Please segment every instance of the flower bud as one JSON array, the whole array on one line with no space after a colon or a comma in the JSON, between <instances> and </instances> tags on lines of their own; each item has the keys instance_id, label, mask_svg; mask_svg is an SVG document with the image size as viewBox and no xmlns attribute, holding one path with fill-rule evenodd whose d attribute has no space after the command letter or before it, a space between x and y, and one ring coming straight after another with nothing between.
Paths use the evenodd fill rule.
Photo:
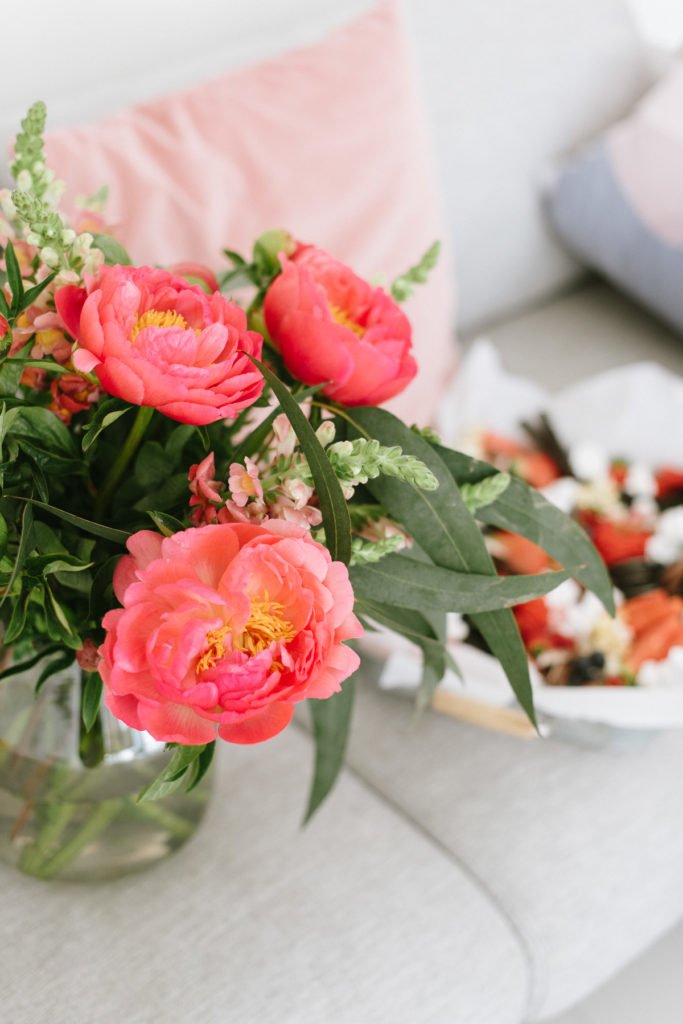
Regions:
<instances>
[{"instance_id":1,"label":"flower bud","mask_svg":"<svg viewBox=\"0 0 683 1024\"><path fill-rule=\"evenodd\" d=\"M50 246L46 246L41 249L39 254L42 261L50 268L55 268L59 266L61 261L59 253L55 249Z\"/></svg>"},{"instance_id":2,"label":"flower bud","mask_svg":"<svg viewBox=\"0 0 683 1024\"><path fill-rule=\"evenodd\" d=\"M0 192L0 208L6 218L13 219L16 215L16 207L11 197L11 193L9 189L2 189Z\"/></svg>"},{"instance_id":3,"label":"flower bud","mask_svg":"<svg viewBox=\"0 0 683 1024\"><path fill-rule=\"evenodd\" d=\"M93 241L93 236L88 232L84 232L78 235L73 245L73 254L78 257L85 257L92 245Z\"/></svg>"},{"instance_id":4,"label":"flower bud","mask_svg":"<svg viewBox=\"0 0 683 1024\"><path fill-rule=\"evenodd\" d=\"M334 440L336 433L336 429L334 423L329 420L322 422L316 431L316 436L320 444L324 448L331 444Z\"/></svg>"},{"instance_id":5,"label":"flower bud","mask_svg":"<svg viewBox=\"0 0 683 1024\"><path fill-rule=\"evenodd\" d=\"M72 229L68 228L63 230L61 238L63 245L68 247L75 241L76 237L76 232Z\"/></svg>"},{"instance_id":6,"label":"flower bud","mask_svg":"<svg viewBox=\"0 0 683 1024\"><path fill-rule=\"evenodd\" d=\"M31 173L26 169L22 169L17 176L17 186L19 190L27 192L31 191L33 184L33 179Z\"/></svg>"}]
</instances>

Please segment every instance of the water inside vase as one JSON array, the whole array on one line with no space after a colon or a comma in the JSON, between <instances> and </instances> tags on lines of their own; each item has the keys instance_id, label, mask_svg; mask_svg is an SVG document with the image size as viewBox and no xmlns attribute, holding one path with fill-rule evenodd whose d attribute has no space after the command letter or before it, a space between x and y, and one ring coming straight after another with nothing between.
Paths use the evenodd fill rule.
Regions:
<instances>
[{"instance_id":1,"label":"water inside vase","mask_svg":"<svg viewBox=\"0 0 683 1024\"><path fill-rule=\"evenodd\" d=\"M41 665L0 682L0 859L35 877L78 881L108 879L147 867L169 855L192 835L205 811L210 788L208 777L192 793L178 792L157 801L136 802L138 793L160 773L170 757L163 744L124 725L103 708L96 741L101 759L95 766L86 766L92 754L83 749L80 724L80 676L76 665L47 681L37 696L33 692Z\"/></svg>"}]
</instances>

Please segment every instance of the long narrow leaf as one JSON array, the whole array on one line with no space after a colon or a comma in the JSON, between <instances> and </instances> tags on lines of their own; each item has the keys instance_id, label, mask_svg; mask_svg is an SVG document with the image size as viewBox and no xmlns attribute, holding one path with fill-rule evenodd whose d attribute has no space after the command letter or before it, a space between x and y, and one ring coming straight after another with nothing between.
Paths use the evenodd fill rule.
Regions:
<instances>
[{"instance_id":1,"label":"long narrow leaf","mask_svg":"<svg viewBox=\"0 0 683 1024\"><path fill-rule=\"evenodd\" d=\"M310 699L309 704L312 720L315 744L315 755L314 772L304 823L309 821L333 788L343 765L347 745L355 693L356 679L353 675L344 683L341 691L324 700Z\"/></svg>"},{"instance_id":2,"label":"long narrow leaf","mask_svg":"<svg viewBox=\"0 0 683 1024\"><path fill-rule=\"evenodd\" d=\"M490 504L478 510L477 518L488 524L520 535L538 545L561 564L588 589L595 593L610 613L614 613L612 585L604 563L587 535L578 523L546 499L543 495L517 478L512 478L506 490ZM461 453L438 446L434 448L447 466L458 484L475 484L497 473L495 468Z\"/></svg>"},{"instance_id":3,"label":"long narrow leaf","mask_svg":"<svg viewBox=\"0 0 683 1024\"><path fill-rule=\"evenodd\" d=\"M348 507L339 483L326 454L298 403L278 377L259 361L250 357L262 373L276 396L296 433L311 470L322 516L327 546L333 558L348 564L351 556L351 527Z\"/></svg>"},{"instance_id":4,"label":"long narrow leaf","mask_svg":"<svg viewBox=\"0 0 683 1024\"><path fill-rule=\"evenodd\" d=\"M397 554L389 554L379 562L351 568L350 575L356 597L362 600L381 601L389 600L394 606L426 612L434 610L472 614L497 610L533 600L546 594L568 578L565 572L551 572L522 576L500 576L458 572L432 565L421 564Z\"/></svg>"},{"instance_id":5,"label":"long narrow leaf","mask_svg":"<svg viewBox=\"0 0 683 1024\"><path fill-rule=\"evenodd\" d=\"M268 415L242 442L232 453L231 461L239 463L256 452L265 441L271 431L273 422L282 411L282 407L278 404ZM324 384L310 386L292 395L295 400L299 403L319 392Z\"/></svg>"},{"instance_id":6,"label":"long narrow leaf","mask_svg":"<svg viewBox=\"0 0 683 1024\"><path fill-rule=\"evenodd\" d=\"M0 606L1 608L10 593L14 583L22 568L31 546L32 534L33 514L32 509L30 504L26 504L21 516L20 537L17 551L10 579L0 600Z\"/></svg>"},{"instance_id":7,"label":"long narrow leaf","mask_svg":"<svg viewBox=\"0 0 683 1024\"><path fill-rule=\"evenodd\" d=\"M91 535L125 546L129 536L126 532L99 524L75 515L44 502L15 495L5 495L6 498L23 502L43 510Z\"/></svg>"},{"instance_id":8,"label":"long narrow leaf","mask_svg":"<svg viewBox=\"0 0 683 1024\"><path fill-rule=\"evenodd\" d=\"M98 672L92 672L88 673L84 673L84 677L81 696L81 713L83 722L86 732L90 732L94 725L98 715L100 707L103 688L102 680Z\"/></svg>"},{"instance_id":9,"label":"long narrow leaf","mask_svg":"<svg viewBox=\"0 0 683 1024\"><path fill-rule=\"evenodd\" d=\"M440 457L425 440L388 412L373 408L359 408L342 411L354 434L367 437L376 437L384 444L398 444L404 451L422 460L438 478L439 486L436 491L425 492L407 483L384 477L369 482L368 488L406 528L436 565L459 572L494 576L495 569L478 526L466 507L451 473ZM472 619L501 662L519 702L532 722L536 723L528 664L522 641L513 615L507 608L496 611L474 614Z\"/></svg>"}]
</instances>

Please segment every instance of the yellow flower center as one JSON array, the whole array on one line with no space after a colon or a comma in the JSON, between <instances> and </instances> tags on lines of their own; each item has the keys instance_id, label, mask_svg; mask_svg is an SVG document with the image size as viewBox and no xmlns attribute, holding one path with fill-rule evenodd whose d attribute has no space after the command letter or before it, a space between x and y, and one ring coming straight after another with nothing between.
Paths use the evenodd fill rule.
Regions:
<instances>
[{"instance_id":1,"label":"yellow flower center","mask_svg":"<svg viewBox=\"0 0 683 1024\"><path fill-rule=\"evenodd\" d=\"M292 624L282 618L283 606L277 602L266 599L262 601L252 602L250 616L240 639L235 642L235 647L245 652L251 656L258 654L265 649L273 642L287 642L294 638L296 631Z\"/></svg>"},{"instance_id":2,"label":"yellow flower center","mask_svg":"<svg viewBox=\"0 0 683 1024\"><path fill-rule=\"evenodd\" d=\"M330 303L329 310L332 317L336 322L343 326L348 328L358 337L364 337L365 329L353 319L347 311L340 307Z\"/></svg>"},{"instance_id":3,"label":"yellow flower center","mask_svg":"<svg viewBox=\"0 0 683 1024\"><path fill-rule=\"evenodd\" d=\"M148 327L159 327L163 328L178 327L182 329L187 329L188 325L184 317L176 311L172 310L163 310L149 309L140 316L136 314L135 323L131 331L130 338L131 342L134 343L140 331Z\"/></svg>"},{"instance_id":4,"label":"yellow flower center","mask_svg":"<svg viewBox=\"0 0 683 1024\"><path fill-rule=\"evenodd\" d=\"M250 616L241 635L238 639L233 638L231 649L242 651L250 656L259 654L274 642L287 642L293 639L297 632L292 624L282 618L283 605L267 599L252 602ZM227 653L224 638L230 631L230 626L223 626L218 629L209 631L206 637L206 647L196 666L197 675L213 667Z\"/></svg>"},{"instance_id":5,"label":"yellow flower center","mask_svg":"<svg viewBox=\"0 0 683 1024\"><path fill-rule=\"evenodd\" d=\"M204 653L198 661L195 670L197 674L214 667L215 665L226 653L223 639L229 630L229 626L223 626L216 630L209 631L206 636L206 647Z\"/></svg>"}]
</instances>

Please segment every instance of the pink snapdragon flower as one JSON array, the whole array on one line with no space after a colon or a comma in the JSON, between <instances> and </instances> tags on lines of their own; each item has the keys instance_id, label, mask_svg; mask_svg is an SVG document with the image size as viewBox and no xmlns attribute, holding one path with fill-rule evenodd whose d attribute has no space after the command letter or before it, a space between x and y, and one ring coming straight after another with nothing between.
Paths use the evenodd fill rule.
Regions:
<instances>
[{"instance_id":1,"label":"pink snapdragon flower","mask_svg":"<svg viewBox=\"0 0 683 1024\"><path fill-rule=\"evenodd\" d=\"M230 465L228 485L232 499L239 508L243 508L251 498L261 502L263 498L263 488L259 478L259 469L252 459L246 457L244 464L234 463Z\"/></svg>"},{"instance_id":2,"label":"pink snapdragon flower","mask_svg":"<svg viewBox=\"0 0 683 1024\"><path fill-rule=\"evenodd\" d=\"M99 651L108 708L127 724L166 742L201 744L219 738L246 745L271 738L288 725L297 702L309 697L330 697L359 665L359 658L343 641L363 635L353 611L354 597L347 570L303 529L280 521L257 526L226 524L187 529L168 538L143 530L128 539L129 555L122 558L114 574L114 590L123 607L109 612L102 622L107 635Z\"/></svg>"},{"instance_id":3,"label":"pink snapdragon flower","mask_svg":"<svg viewBox=\"0 0 683 1024\"><path fill-rule=\"evenodd\" d=\"M261 357L262 336L247 329L246 313L216 291L211 295L166 271L149 267L103 266L95 276L86 276L86 289L68 285L55 291L56 306L66 328L80 345L73 355L74 366L83 373L95 372L106 392L134 404L154 407L170 418L197 425L235 418L240 411L252 405L262 392L264 381L248 356Z\"/></svg>"}]
</instances>

